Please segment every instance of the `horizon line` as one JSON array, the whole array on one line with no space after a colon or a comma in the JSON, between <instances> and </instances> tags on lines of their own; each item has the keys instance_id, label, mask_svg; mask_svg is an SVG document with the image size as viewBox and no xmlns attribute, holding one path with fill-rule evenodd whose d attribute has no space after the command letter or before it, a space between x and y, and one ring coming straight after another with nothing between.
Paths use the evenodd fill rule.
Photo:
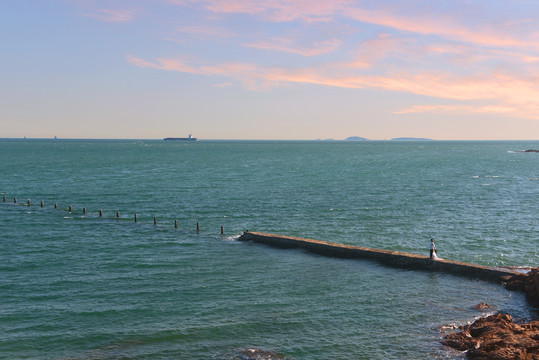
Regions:
<instances>
[{"instance_id":1,"label":"horizon line","mask_svg":"<svg viewBox=\"0 0 539 360\"><path fill-rule=\"evenodd\" d=\"M358 139L335 139L331 138L321 139L270 139L272 138L264 139L231 139L221 138L205 139L197 138L197 142L200 141L295 141L318 142L359 142L382 141L398 141L407 142L420 141L424 142L437 141L512 141L539 141L539 139L435 139L425 138L403 137L395 137L397 138L383 139L370 139L366 138ZM78 138L74 137L72 138L68 137L64 138L56 137L0 137L0 140L107 140L114 141L112 140L135 141L164 141L164 138L83 138L85 137Z\"/></svg>"}]
</instances>

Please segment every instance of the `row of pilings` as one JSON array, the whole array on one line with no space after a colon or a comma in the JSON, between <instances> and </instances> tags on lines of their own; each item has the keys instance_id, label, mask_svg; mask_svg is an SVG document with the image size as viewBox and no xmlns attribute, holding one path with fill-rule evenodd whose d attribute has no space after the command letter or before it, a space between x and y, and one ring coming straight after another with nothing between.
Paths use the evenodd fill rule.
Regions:
<instances>
[{"instance_id":1,"label":"row of pilings","mask_svg":"<svg viewBox=\"0 0 539 360\"><path fill-rule=\"evenodd\" d=\"M352 258L373 260L388 266L408 269L447 273L496 282L503 282L516 275L521 275L520 272L508 269L478 265L445 259L433 260L427 256L388 250L368 248L303 238L292 237L283 235L254 232L247 230L237 240L242 241L249 241L281 248L299 248L314 253L325 256L343 258ZM13 204L29 207L33 206L30 198L24 203L19 203L17 198L13 198ZM132 219L135 223L139 222L138 214L134 213ZM70 204L67 209L70 214L76 210ZM200 233L200 223L196 222L196 231ZM116 211L115 219L120 219L120 212ZM153 224L157 226L157 217L153 216ZM174 220L174 227L178 229L178 219ZM87 209L82 207L82 214L88 214ZM99 217L103 217L103 210L99 209ZM224 229L222 225L219 233L224 234ZM45 203L41 200L40 206L45 208ZM54 203L54 208L59 209L58 203ZM5 194L2 202L8 202ZM65 211L65 208L59 210Z\"/></svg>"},{"instance_id":2,"label":"row of pilings","mask_svg":"<svg viewBox=\"0 0 539 360\"><path fill-rule=\"evenodd\" d=\"M29 198L26 202L20 203L17 198L18 197L13 197L13 205L20 205L29 207L34 206ZM135 223L139 223L139 215L135 212L132 218ZM67 209L68 213L73 213L75 210L72 205L69 205ZM178 230L179 224L177 217L174 221L174 227ZM196 229L197 233L200 232L200 223L196 221ZM116 211L114 219L120 219L120 211ZM89 214L88 213L87 207L83 207L82 210L83 215ZM104 213L102 209L98 210L99 217L104 217ZM153 224L157 225L158 221L157 216L153 216ZM39 205L41 208L45 208L45 201L40 201ZM220 234L224 236L224 226L220 226ZM3 195L3 203L8 203L8 199L7 199L6 195ZM56 201L54 204L54 209L61 209Z\"/></svg>"}]
</instances>

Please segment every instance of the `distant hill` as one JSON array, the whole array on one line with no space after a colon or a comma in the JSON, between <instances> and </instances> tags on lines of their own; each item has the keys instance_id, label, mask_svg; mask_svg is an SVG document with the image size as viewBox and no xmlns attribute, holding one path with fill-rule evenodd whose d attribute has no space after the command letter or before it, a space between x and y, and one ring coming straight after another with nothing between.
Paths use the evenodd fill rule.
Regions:
<instances>
[{"instance_id":1,"label":"distant hill","mask_svg":"<svg viewBox=\"0 0 539 360\"><path fill-rule=\"evenodd\" d=\"M344 140L348 141L366 141L369 139L365 138L356 136L351 136L353 137L349 137Z\"/></svg>"},{"instance_id":2,"label":"distant hill","mask_svg":"<svg viewBox=\"0 0 539 360\"><path fill-rule=\"evenodd\" d=\"M394 138L390 140L393 141L430 141L433 139L424 138L420 138L406 137L402 137L400 138Z\"/></svg>"}]
</instances>

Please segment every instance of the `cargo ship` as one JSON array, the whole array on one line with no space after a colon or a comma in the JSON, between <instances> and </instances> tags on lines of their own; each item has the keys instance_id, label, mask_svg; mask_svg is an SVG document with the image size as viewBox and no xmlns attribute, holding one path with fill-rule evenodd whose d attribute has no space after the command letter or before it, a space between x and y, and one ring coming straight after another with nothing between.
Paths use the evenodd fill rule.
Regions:
<instances>
[{"instance_id":1,"label":"cargo ship","mask_svg":"<svg viewBox=\"0 0 539 360\"><path fill-rule=\"evenodd\" d=\"M193 137L192 137L191 133L187 138L171 137L167 137L163 139L166 140L184 141L195 141L198 139Z\"/></svg>"}]
</instances>

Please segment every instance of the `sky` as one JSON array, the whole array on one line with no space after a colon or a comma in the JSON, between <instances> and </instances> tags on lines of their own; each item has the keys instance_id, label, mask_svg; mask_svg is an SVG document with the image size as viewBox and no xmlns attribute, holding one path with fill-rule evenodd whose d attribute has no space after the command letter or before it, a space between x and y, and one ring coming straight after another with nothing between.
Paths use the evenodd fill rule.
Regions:
<instances>
[{"instance_id":1,"label":"sky","mask_svg":"<svg viewBox=\"0 0 539 360\"><path fill-rule=\"evenodd\" d=\"M415 137L442 140L539 140L539 1L533 0L91 0L0 0L0 138L101 138L156 139L192 135L201 139L344 139L353 135L378 140L400 137Z\"/></svg>"}]
</instances>

